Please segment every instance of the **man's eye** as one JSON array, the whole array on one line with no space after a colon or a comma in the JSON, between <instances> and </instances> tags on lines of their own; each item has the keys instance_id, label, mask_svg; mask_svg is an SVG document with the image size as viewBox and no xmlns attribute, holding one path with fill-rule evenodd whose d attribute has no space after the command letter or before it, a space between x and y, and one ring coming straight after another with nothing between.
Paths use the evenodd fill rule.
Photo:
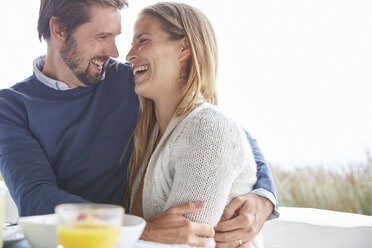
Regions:
<instances>
[{"instance_id":1,"label":"man's eye","mask_svg":"<svg viewBox=\"0 0 372 248\"><path fill-rule=\"evenodd\" d=\"M141 39L140 42L141 44L149 40L147 39Z\"/></svg>"},{"instance_id":2,"label":"man's eye","mask_svg":"<svg viewBox=\"0 0 372 248\"><path fill-rule=\"evenodd\" d=\"M103 40L108 38L108 36L98 36L98 40L99 39Z\"/></svg>"}]
</instances>

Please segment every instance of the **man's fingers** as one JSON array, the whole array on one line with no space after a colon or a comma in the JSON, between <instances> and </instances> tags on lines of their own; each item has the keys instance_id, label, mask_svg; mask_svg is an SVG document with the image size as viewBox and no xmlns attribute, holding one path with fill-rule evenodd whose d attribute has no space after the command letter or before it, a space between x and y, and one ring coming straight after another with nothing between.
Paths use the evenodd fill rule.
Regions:
<instances>
[{"instance_id":1,"label":"man's fingers","mask_svg":"<svg viewBox=\"0 0 372 248\"><path fill-rule=\"evenodd\" d=\"M244 202L242 198L240 197L235 197L232 201L225 209L222 216L221 220L226 220L230 219L234 216L235 212L237 212L241 207Z\"/></svg>"},{"instance_id":2,"label":"man's fingers","mask_svg":"<svg viewBox=\"0 0 372 248\"><path fill-rule=\"evenodd\" d=\"M243 242L243 244L236 248L249 248L249 246L250 242Z\"/></svg>"},{"instance_id":3,"label":"man's fingers","mask_svg":"<svg viewBox=\"0 0 372 248\"><path fill-rule=\"evenodd\" d=\"M227 248L236 247L238 246L238 242L236 241L234 242L228 242L224 243L220 242L216 242L216 244L215 248Z\"/></svg>"},{"instance_id":4,"label":"man's fingers","mask_svg":"<svg viewBox=\"0 0 372 248\"><path fill-rule=\"evenodd\" d=\"M238 229L245 227L248 227L252 221L250 217L247 215L240 215L236 217L235 218L224 221L219 222L217 226L215 226L215 231L222 232L232 231Z\"/></svg>"},{"instance_id":5,"label":"man's fingers","mask_svg":"<svg viewBox=\"0 0 372 248\"><path fill-rule=\"evenodd\" d=\"M241 240L241 243L242 241L241 246L238 238L237 240L235 240L227 242L216 242L216 244L215 248L229 248L233 247L240 248L248 248L249 246L249 242L243 242L245 241Z\"/></svg>"},{"instance_id":6,"label":"man's fingers","mask_svg":"<svg viewBox=\"0 0 372 248\"><path fill-rule=\"evenodd\" d=\"M205 208L206 204L201 202L190 202L180 205L174 206L165 211L169 212L170 214L183 215L199 212L203 210Z\"/></svg>"},{"instance_id":7,"label":"man's fingers","mask_svg":"<svg viewBox=\"0 0 372 248\"><path fill-rule=\"evenodd\" d=\"M220 242L224 243L237 241L243 237L245 236L243 229L239 229L229 232L216 232L215 236L214 238L216 242ZM236 243L234 247L239 246Z\"/></svg>"},{"instance_id":8,"label":"man's fingers","mask_svg":"<svg viewBox=\"0 0 372 248\"><path fill-rule=\"evenodd\" d=\"M272 211L273 209L273 205L269 199L249 193L241 197L235 198L227 208L224 213L224 217L215 228L216 233L215 238L217 248L234 247L248 247L250 242L254 239L261 229L263 224ZM236 216L233 214L239 214Z\"/></svg>"}]
</instances>

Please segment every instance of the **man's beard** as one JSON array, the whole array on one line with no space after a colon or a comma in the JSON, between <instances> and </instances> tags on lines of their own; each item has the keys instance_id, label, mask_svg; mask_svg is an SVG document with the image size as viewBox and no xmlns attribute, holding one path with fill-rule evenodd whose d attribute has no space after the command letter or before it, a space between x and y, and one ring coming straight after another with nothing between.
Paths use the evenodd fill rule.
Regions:
<instances>
[{"instance_id":1,"label":"man's beard","mask_svg":"<svg viewBox=\"0 0 372 248\"><path fill-rule=\"evenodd\" d=\"M89 62L85 70L83 69L79 69L79 65L81 68L84 64L84 61L82 57L79 53L76 47L76 41L73 37L69 35L66 39L64 47L61 49L60 53L62 58L66 64L71 70L74 74L84 85L89 86L93 86L98 84L104 72L105 66L100 73L90 73L89 68ZM98 56L94 58L100 61L106 61L110 58L106 56Z\"/></svg>"}]
</instances>

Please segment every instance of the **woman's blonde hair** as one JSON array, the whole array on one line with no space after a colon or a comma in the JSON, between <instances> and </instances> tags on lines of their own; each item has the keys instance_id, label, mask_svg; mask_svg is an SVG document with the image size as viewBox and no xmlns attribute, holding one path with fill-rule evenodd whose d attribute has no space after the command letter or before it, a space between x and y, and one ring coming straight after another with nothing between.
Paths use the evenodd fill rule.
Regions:
<instances>
[{"instance_id":1,"label":"woman's blonde hair","mask_svg":"<svg viewBox=\"0 0 372 248\"><path fill-rule=\"evenodd\" d=\"M182 98L175 111L175 115L184 115L191 111L200 101L200 96L205 101L217 105L216 85L215 84L217 72L218 52L215 34L212 25L203 13L194 7L182 3L166 2L160 2L145 8L140 12L139 16L144 14L153 16L161 22L163 31L169 34L170 40L178 40L185 37L188 43L191 55L186 65L181 74L185 74L185 84ZM125 201L128 202L133 185L134 179L142 163L152 130L156 122L154 104L152 100L139 96L140 108L139 119L133 134L134 145L129 164L129 181L125 196Z\"/></svg>"}]
</instances>

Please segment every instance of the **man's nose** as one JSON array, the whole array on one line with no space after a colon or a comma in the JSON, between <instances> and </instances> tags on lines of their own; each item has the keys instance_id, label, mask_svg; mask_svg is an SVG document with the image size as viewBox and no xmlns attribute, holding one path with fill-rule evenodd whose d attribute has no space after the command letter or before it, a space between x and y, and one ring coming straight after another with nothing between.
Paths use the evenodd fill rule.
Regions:
<instances>
[{"instance_id":1,"label":"man's nose","mask_svg":"<svg viewBox=\"0 0 372 248\"><path fill-rule=\"evenodd\" d=\"M110 42L106 47L105 51L106 55L114 58L118 58L119 57L119 53L117 48L115 40L114 40Z\"/></svg>"}]
</instances>

